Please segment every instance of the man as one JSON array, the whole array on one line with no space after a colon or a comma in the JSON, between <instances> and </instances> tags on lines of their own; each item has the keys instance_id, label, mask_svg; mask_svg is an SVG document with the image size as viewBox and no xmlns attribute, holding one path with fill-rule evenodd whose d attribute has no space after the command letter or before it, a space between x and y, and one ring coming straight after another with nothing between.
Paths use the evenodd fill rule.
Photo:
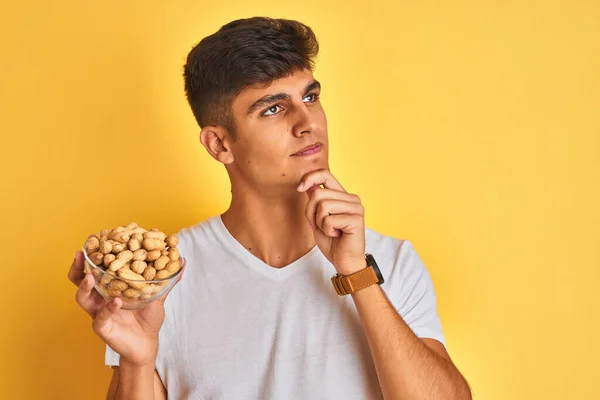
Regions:
<instances>
[{"instance_id":1,"label":"man","mask_svg":"<svg viewBox=\"0 0 600 400\"><path fill-rule=\"evenodd\" d=\"M253 18L231 22L200 42L189 54L184 72L186 95L201 129L200 141L212 157L226 166L232 189L231 205L224 214L179 232L179 249L189 265L171 294L137 311L122 310L120 298L106 305L93 289L93 277L82 274L82 255L78 252L68 276L78 287L76 301L93 317L93 329L107 344L106 363L114 368L108 399L167 399L200 399L375 399L471 399L469 388L447 353L436 307L435 295L430 276L410 243L381 235L364 227L364 211L358 196L347 193L328 169L328 140L325 114L319 101L321 87L312 74L319 44L310 28L296 21Z\"/></svg>"}]
</instances>

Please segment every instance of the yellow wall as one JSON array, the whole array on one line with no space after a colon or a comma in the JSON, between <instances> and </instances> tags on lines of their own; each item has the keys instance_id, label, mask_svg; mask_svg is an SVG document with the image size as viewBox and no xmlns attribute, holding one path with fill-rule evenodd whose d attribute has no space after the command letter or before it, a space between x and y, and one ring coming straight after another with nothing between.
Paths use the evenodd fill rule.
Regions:
<instances>
[{"instance_id":1,"label":"yellow wall","mask_svg":"<svg viewBox=\"0 0 600 400\"><path fill-rule=\"evenodd\" d=\"M348 189L362 195L369 226L384 233L412 240L431 271L438 292L440 312L451 354L472 385L476 399L599 399L600 299L596 291L600 283L600 2L579 0L545 1L350 2L346 1L265 2L244 0L212 2L169 1L39 1L3 3L0 21L1 240L3 244L0 345L0 399L103 399L110 372L103 365L103 345L92 333L88 317L73 303L75 289L66 279L67 268L87 233L133 220L172 232L222 211L228 204L228 184L224 170L207 156L197 141L197 128L182 92L181 68L188 50L201 38L231 20L256 14L301 19L313 27L323 46L316 75L324 84L323 98L330 124L332 170Z\"/></svg>"}]
</instances>

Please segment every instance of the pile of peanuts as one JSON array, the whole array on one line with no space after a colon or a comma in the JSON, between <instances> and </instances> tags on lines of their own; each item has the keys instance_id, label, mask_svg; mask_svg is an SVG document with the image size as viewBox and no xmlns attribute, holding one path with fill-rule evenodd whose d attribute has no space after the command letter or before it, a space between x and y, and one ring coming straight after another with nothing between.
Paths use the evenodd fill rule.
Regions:
<instances>
[{"instance_id":1,"label":"pile of peanuts","mask_svg":"<svg viewBox=\"0 0 600 400\"><path fill-rule=\"evenodd\" d=\"M179 271L182 265L179 250L177 249L178 239L174 234L169 236L155 228L148 231L133 222L126 226L122 226L112 229L104 229L99 233L89 237L85 246L86 253L91 262L106 272L91 269L93 274L100 278L99 291L113 298L118 297L134 300L147 300L169 285L169 281L154 283L147 283L143 281L159 280L171 277Z\"/></svg>"}]
</instances>

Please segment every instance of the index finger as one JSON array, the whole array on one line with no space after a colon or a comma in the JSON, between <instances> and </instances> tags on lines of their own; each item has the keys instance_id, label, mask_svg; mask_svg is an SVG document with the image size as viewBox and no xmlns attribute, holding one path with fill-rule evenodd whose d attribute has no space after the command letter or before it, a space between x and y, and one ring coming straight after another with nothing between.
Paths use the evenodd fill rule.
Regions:
<instances>
[{"instance_id":1,"label":"index finger","mask_svg":"<svg viewBox=\"0 0 600 400\"><path fill-rule=\"evenodd\" d=\"M68 279L78 287L82 281L86 277L83 271L84 267L84 260L82 251L76 251L75 257L68 273Z\"/></svg>"},{"instance_id":2,"label":"index finger","mask_svg":"<svg viewBox=\"0 0 600 400\"><path fill-rule=\"evenodd\" d=\"M331 189L343 192L347 192L345 190L328 169L321 169L321 170L313 171L307 174L303 177L301 182L297 189L300 192L304 192L311 188L315 186L323 185L327 189Z\"/></svg>"}]
</instances>

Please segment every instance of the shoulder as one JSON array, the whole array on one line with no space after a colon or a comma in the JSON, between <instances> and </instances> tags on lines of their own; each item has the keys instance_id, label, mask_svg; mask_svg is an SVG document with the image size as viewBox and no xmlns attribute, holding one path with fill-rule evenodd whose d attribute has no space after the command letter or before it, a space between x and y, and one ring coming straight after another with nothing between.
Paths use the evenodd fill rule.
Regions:
<instances>
[{"instance_id":1,"label":"shoulder","mask_svg":"<svg viewBox=\"0 0 600 400\"><path fill-rule=\"evenodd\" d=\"M376 258L379 257L379 259L396 263L397 262L402 261L406 262L418 255L412 243L407 239L400 239L382 234L369 228L366 228L366 251L373 254Z\"/></svg>"},{"instance_id":2,"label":"shoulder","mask_svg":"<svg viewBox=\"0 0 600 400\"><path fill-rule=\"evenodd\" d=\"M400 239L390 236L385 235L368 228L366 230L366 252L371 253L374 257L386 281L392 286L399 285L410 276L420 276L424 274L428 274L425 266L414 246L412 242L406 239Z\"/></svg>"},{"instance_id":3,"label":"shoulder","mask_svg":"<svg viewBox=\"0 0 600 400\"><path fill-rule=\"evenodd\" d=\"M217 239L217 231L216 226L218 216L214 216L188 227L181 229L176 235L180 241L178 247L183 255L193 253L196 249L205 247L205 246L213 244Z\"/></svg>"}]
</instances>

